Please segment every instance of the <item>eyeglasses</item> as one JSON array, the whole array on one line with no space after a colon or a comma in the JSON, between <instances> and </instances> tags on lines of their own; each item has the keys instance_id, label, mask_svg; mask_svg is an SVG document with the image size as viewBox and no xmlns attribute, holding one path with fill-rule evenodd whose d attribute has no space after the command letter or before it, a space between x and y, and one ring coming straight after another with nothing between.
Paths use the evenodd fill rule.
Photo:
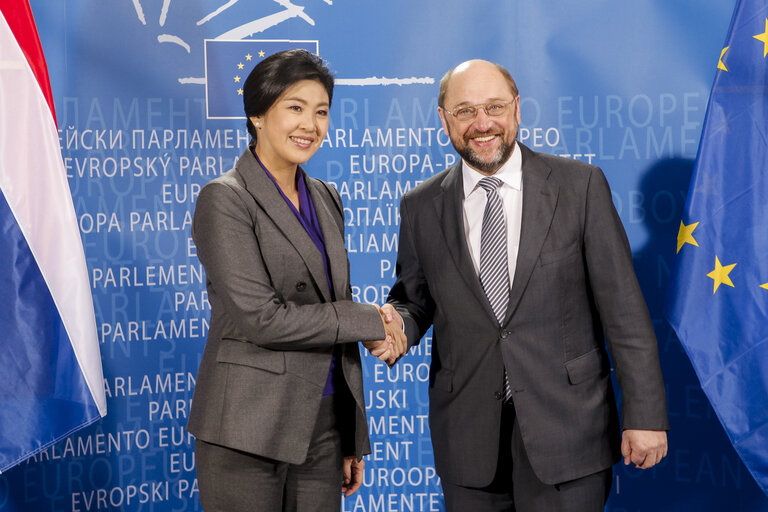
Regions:
<instances>
[{"instance_id":1,"label":"eyeglasses","mask_svg":"<svg viewBox=\"0 0 768 512\"><path fill-rule=\"evenodd\" d=\"M501 102L496 102L458 107L454 111L450 111L443 109L446 113L451 115L460 121L466 121L476 118L479 109L483 110L487 116L495 117L504 115L509 110L509 106L514 103L515 99L511 101Z\"/></svg>"}]
</instances>

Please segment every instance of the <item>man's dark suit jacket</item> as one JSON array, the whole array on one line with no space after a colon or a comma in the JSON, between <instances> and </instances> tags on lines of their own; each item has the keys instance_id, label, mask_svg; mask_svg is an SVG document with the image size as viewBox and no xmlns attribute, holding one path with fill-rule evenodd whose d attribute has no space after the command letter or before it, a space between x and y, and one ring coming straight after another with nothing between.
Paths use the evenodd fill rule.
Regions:
<instances>
[{"instance_id":1,"label":"man's dark suit jacket","mask_svg":"<svg viewBox=\"0 0 768 512\"><path fill-rule=\"evenodd\" d=\"M208 293L212 311L210 329L198 376L187 429L196 437L207 442L295 464L305 462L335 344L342 344L340 363L355 402L354 427L354 451L344 454L361 456L370 452L366 419L361 364L357 340L382 340L386 334L379 313L373 306L352 302L347 254L343 242L344 229L341 202L337 192L320 181L304 175L324 238L332 284L337 300L332 302L321 253L249 150L244 151L235 168L205 186L197 199L192 231L198 256L206 271Z\"/></svg>"},{"instance_id":2,"label":"man's dark suit jacket","mask_svg":"<svg viewBox=\"0 0 768 512\"><path fill-rule=\"evenodd\" d=\"M607 343L622 392L622 429L667 430L666 404L655 336L634 271L629 245L602 170L582 162L536 153L522 144L523 206L519 252L506 318L500 329L473 266L464 231L462 203L464 195L460 163L426 181L402 198L397 280L388 298L403 316L410 346L419 341L431 324L434 328L430 383L430 426L437 470L441 478L460 486L481 487L492 483L498 455L504 366L508 371L516 414L526 452L539 479L552 485L604 470L620 459L620 428L611 381Z\"/></svg>"}]
</instances>

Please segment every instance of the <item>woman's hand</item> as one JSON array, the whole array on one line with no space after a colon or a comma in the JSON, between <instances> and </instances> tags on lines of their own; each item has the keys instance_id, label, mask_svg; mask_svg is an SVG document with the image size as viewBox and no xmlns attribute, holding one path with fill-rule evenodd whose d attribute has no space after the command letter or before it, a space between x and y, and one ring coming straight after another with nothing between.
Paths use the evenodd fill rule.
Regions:
<instances>
[{"instance_id":1,"label":"woman's hand","mask_svg":"<svg viewBox=\"0 0 768 512\"><path fill-rule=\"evenodd\" d=\"M354 455L349 457L344 457L343 466L342 492L345 497L349 497L358 490L362 483L363 479L363 474L365 463L363 459L358 460Z\"/></svg>"}]
</instances>

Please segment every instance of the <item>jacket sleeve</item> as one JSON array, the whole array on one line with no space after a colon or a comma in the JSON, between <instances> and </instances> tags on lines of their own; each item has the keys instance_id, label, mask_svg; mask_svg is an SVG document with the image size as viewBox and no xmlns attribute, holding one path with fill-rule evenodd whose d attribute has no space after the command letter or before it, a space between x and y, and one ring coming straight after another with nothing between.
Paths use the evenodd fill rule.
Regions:
<instances>
[{"instance_id":1,"label":"jacket sleeve","mask_svg":"<svg viewBox=\"0 0 768 512\"><path fill-rule=\"evenodd\" d=\"M388 296L388 302L396 308L403 318L409 348L417 344L432 324L435 307L419 258L413 239L413 233L407 207L407 195L401 201L400 209L401 221L398 252L396 266L396 280Z\"/></svg>"},{"instance_id":2,"label":"jacket sleeve","mask_svg":"<svg viewBox=\"0 0 768 512\"><path fill-rule=\"evenodd\" d=\"M630 247L620 219L613 204L608 183L598 167L589 176L586 199L584 227L584 248L589 282L607 341L618 381L622 391L622 429L665 430L669 428L665 392L659 361L657 342L648 311L634 271Z\"/></svg>"},{"instance_id":3,"label":"jacket sleeve","mask_svg":"<svg viewBox=\"0 0 768 512\"><path fill-rule=\"evenodd\" d=\"M384 339L385 331L376 307L347 300L306 304L298 304L283 300L272 284L269 273L262 260L260 244L252 215L241 196L227 183L215 182L204 187L197 200L191 235L196 245L198 257L206 270L206 275L217 301L222 304L227 316L244 340L270 349L295 350L350 342Z\"/></svg>"}]
</instances>

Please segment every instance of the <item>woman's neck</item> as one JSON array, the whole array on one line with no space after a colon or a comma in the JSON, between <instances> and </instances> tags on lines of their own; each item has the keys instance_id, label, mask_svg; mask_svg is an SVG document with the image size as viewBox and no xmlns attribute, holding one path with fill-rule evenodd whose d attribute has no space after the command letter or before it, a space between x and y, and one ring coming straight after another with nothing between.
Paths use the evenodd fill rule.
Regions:
<instances>
[{"instance_id":1,"label":"woman's neck","mask_svg":"<svg viewBox=\"0 0 768 512\"><path fill-rule=\"evenodd\" d=\"M280 166L270 165L269 161L264 159L255 148L253 151L257 158L266 169L272 176L280 189L289 199L298 210L299 208L299 196L297 184L298 165Z\"/></svg>"},{"instance_id":2,"label":"woman's neck","mask_svg":"<svg viewBox=\"0 0 768 512\"><path fill-rule=\"evenodd\" d=\"M287 196L291 197L291 193L297 193L298 191L296 181L296 173L298 172L297 167L282 169L279 168L275 169L271 168L266 162L263 162L267 169L272 175L280 188Z\"/></svg>"}]
</instances>

